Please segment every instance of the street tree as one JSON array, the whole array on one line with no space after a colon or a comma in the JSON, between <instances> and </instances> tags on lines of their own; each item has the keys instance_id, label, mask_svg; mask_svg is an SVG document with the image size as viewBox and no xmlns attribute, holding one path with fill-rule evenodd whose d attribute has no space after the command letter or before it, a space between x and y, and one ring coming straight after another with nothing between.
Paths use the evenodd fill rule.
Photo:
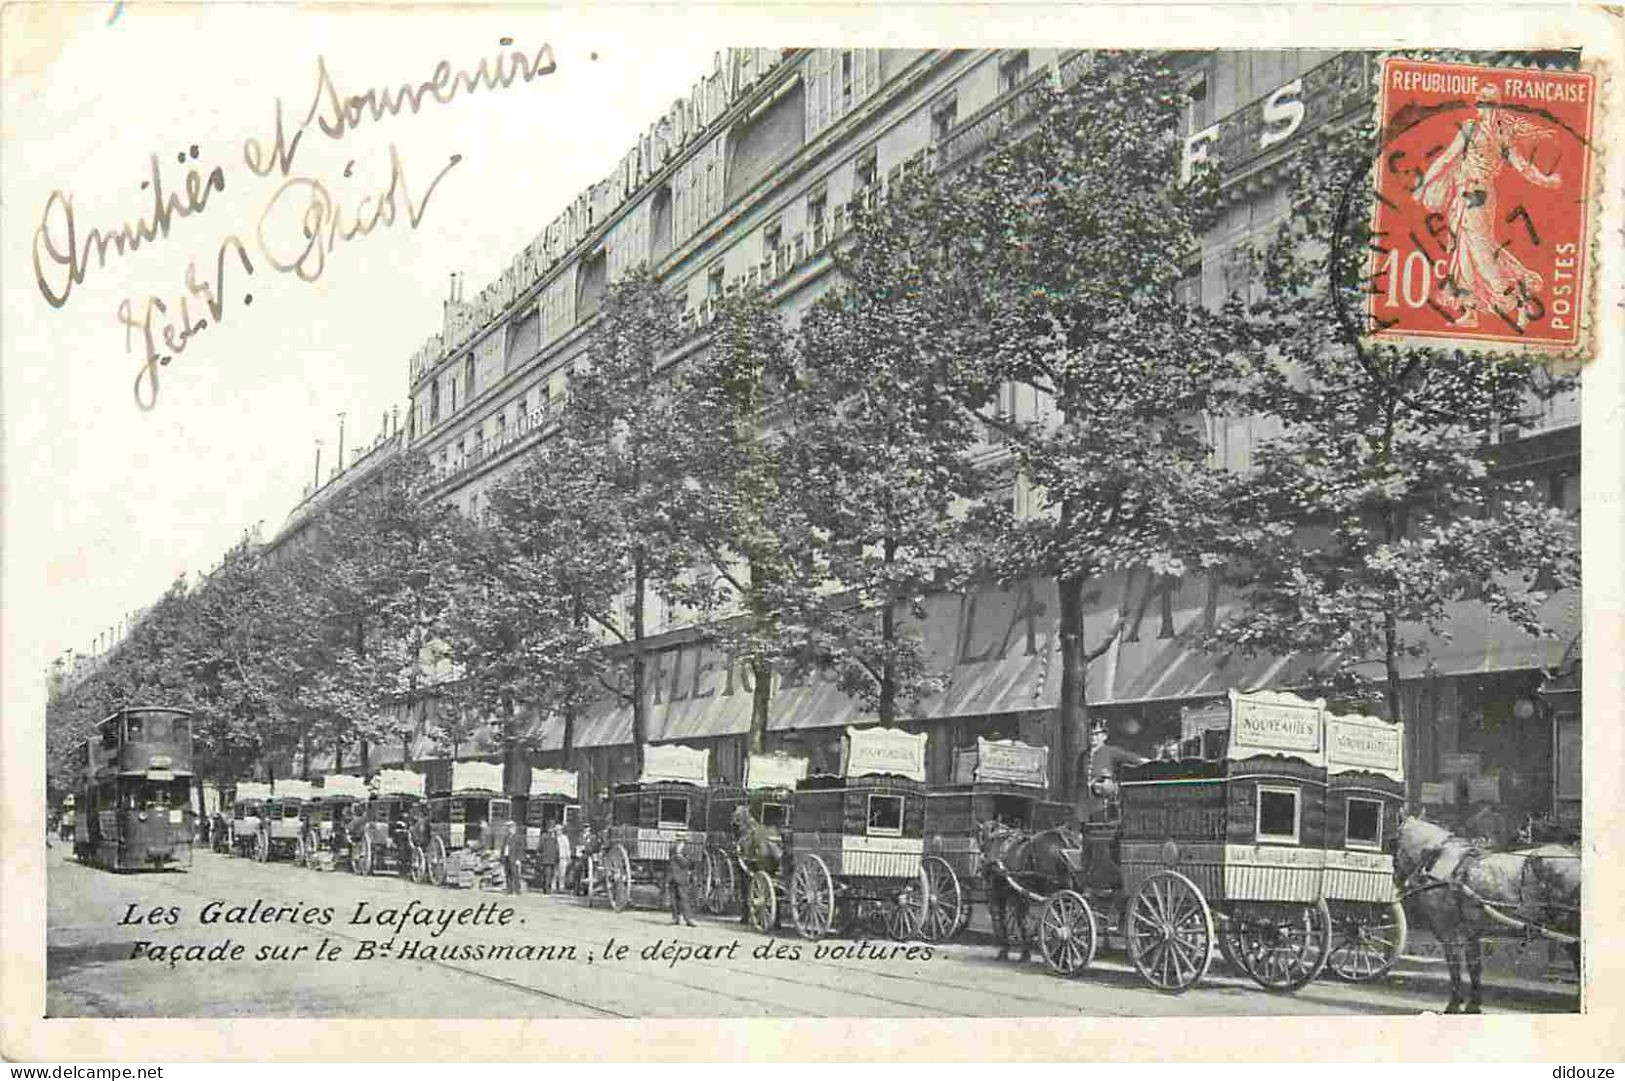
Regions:
<instances>
[{"instance_id":1,"label":"street tree","mask_svg":"<svg viewBox=\"0 0 1625 1081\"><path fill-rule=\"evenodd\" d=\"M1003 580L1039 576L1058 583L1061 678L1058 725L1052 740L1061 791L1069 792L1088 719L1090 665L1126 632L1123 618L1087 641L1083 607L1086 583L1138 567L1172 580L1200 572L1220 558L1213 544L1219 475L1208 433L1208 418L1227 411L1240 357L1255 341L1240 297L1205 309L1188 292L1200 275L1200 238L1212 220L1217 185L1207 170L1181 179L1178 133L1184 100L1180 74L1164 54L1086 54L1064 79L1059 68L1031 82L1007 112L1010 121L985 157L900 188L887 205L888 231L913 240L907 259L919 268L932 347L947 358L945 387L985 428L1008 464L1007 478L1023 498L985 506L992 571Z\"/></svg>"},{"instance_id":2,"label":"street tree","mask_svg":"<svg viewBox=\"0 0 1625 1081\"><path fill-rule=\"evenodd\" d=\"M972 526L988 480L975 459L980 427L953 394L954 360L937 345L940 323L906 235L893 232L895 221L862 217L837 257L838 281L808 312L797 329L793 368L780 392L784 430L769 515L776 528L779 571L767 585L784 652L799 671L817 668L832 672L840 687L889 725L907 715L946 679L928 663L919 632L926 596L959 583L978 559Z\"/></svg>"},{"instance_id":3,"label":"street tree","mask_svg":"<svg viewBox=\"0 0 1625 1081\"><path fill-rule=\"evenodd\" d=\"M1391 720L1402 720L1401 682L1406 658L1423 658L1460 602L1472 601L1534 636L1551 636L1540 609L1554 592L1580 584L1576 523L1498 460L1500 436L1532 426L1544 403L1575 383L1533 355L1499 356L1472 349L1389 344L1366 337L1365 303L1372 284L1371 167L1379 136L1370 123L1324 132L1294 160L1292 213L1257 261L1271 346L1256 366L1248 398L1253 410L1278 419L1281 432L1255 450L1253 470L1227 483L1229 571L1241 593L1236 613L1216 627L1208 644L1241 652L1318 657L1308 677L1328 692L1377 701Z\"/></svg>"}]
</instances>

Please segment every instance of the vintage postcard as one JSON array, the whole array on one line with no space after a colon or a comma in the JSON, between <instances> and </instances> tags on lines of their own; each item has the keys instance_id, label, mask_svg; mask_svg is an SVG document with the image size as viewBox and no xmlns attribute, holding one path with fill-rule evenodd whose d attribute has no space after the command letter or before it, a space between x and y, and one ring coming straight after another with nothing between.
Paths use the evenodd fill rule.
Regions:
<instances>
[{"instance_id":1,"label":"vintage postcard","mask_svg":"<svg viewBox=\"0 0 1625 1081\"><path fill-rule=\"evenodd\" d=\"M110 2L5 7L3 140L5 529L4 1054L13 1059L903 1058L911 1031L949 1058L1619 1058L1616 825L1621 691L1621 19L1605 8L1248 7L941 7L176 5Z\"/></svg>"}]
</instances>

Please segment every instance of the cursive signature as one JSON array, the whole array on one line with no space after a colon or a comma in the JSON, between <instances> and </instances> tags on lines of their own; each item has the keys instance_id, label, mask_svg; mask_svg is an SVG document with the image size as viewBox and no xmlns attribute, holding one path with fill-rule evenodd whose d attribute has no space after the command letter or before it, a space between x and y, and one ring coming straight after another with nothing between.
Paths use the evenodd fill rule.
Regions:
<instances>
[{"instance_id":1,"label":"cursive signature","mask_svg":"<svg viewBox=\"0 0 1625 1081\"><path fill-rule=\"evenodd\" d=\"M362 196L352 208L346 208L320 179L296 175L280 185L262 211L255 231L259 254L275 271L293 274L307 283L316 281L326 268L329 257L338 246L403 221L409 229L417 229L441 180L463 159L453 154L418 197L414 199L398 149L390 145L390 179L381 192ZM120 304L117 315L126 332L126 352L134 352L139 334L141 359L134 386L136 403L147 411L156 404L163 368L184 351L197 335L224 320L226 312L226 272L233 255L246 277L255 274L255 261L239 237L229 235L217 249L213 278L200 280L195 261L187 266L184 291L174 304L149 295L139 312L128 298ZM278 235L278 225L284 212L291 212L296 238ZM243 305L252 304L252 294L244 294Z\"/></svg>"},{"instance_id":2,"label":"cursive signature","mask_svg":"<svg viewBox=\"0 0 1625 1081\"><path fill-rule=\"evenodd\" d=\"M218 165L205 174L190 168L183 185L184 200L180 192L165 193L157 154L150 155L151 177L141 185L152 192L152 212L112 229L93 228L80 242L72 197L58 188L46 200L33 240L33 264L39 291L53 308L62 308L68 301L75 286L84 282L94 253L97 268L105 267L110 247L121 256L169 235L173 220L205 211L211 193L225 190L224 171ZM189 151L193 160L199 155L196 145ZM48 281L47 264L52 270ZM183 163L188 155L180 154Z\"/></svg>"},{"instance_id":3,"label":"cursive signature","mask_svg":"<svg viewBox=\"0 0 1625 1081\"><path fill-rule=\"evenodd\" d=\"M391 227L403 211L412 230L417 227L438 184L463 159L455 153L427 186L420 200L414 200L409 189L405 170L395 145L390 146L391 171L388 186L376 196L364 195L349 213L334 200L325 183L309 177L293 177L283 182L268 202L259 220L258 239L261 252L276 271L295 273L302 281L315 282L325 270L327 257L342 243L367 235L380 226ZM296 252L267 239L266 224L290 202L299 215L302 244L295 242Z\"/></svg>"}]
</instances>

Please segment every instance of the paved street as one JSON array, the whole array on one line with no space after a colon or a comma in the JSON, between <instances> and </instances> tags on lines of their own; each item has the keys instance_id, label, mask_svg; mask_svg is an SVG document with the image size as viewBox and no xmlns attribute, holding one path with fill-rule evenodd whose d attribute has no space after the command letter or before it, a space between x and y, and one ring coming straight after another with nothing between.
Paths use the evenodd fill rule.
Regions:
<instances>
[{"instance_id":1,"label":"paved street","mask_svg":"<svg viewBox=\"0 0 1625 1081\"><path fill-rule=\"evenodd\" d=\"M370 879L198 852L189 873L118 875L78 865L60 844L48 859L48 1016L732 1017L865 1016L871 1017L1128 1015L1397 1014L1440 1009L1448 994L1440 971L1421 968L1370 987L1322 980L1294 995L1275 996L1230 973L1218 958L1203 985L1180 997L1147 989L1115 942L1082 979L1062 980L1037 964L996 963L991 947L976 941L932 948L930 957L812 957L813 945L788 932L770 940L734 923L699 916L697 928L673 929L652 887L635 893L641 907L618 914L572 897L436 889L381 876ZM1574 984L1486 984L1486 1012L1551 1012L1577 1009ZM468 911L462 927L409 926L401 931L355 922L389 917L415 900L417 910ZM407 940L440 948L435 960L400 959ZM529 947L530 958L489 958L493 946ZM639 955L673 945L688 948L685 960ZM367 944L393 940L393 954L366 960ZM799 959L754 957L768 948L801 951ZM160 922L121 924L132 906ZM236 946L239 959L188 960L211 949L229 957ZM179 961L147 958L181 946ZM628 951L619 959L606 956L611 940ZM870 942L870 950L892 951L896 943ZM858 943L835 939L824 946L854 948ZM495 923L511 907L506 927Z\"/></svg>"}]
</instances>

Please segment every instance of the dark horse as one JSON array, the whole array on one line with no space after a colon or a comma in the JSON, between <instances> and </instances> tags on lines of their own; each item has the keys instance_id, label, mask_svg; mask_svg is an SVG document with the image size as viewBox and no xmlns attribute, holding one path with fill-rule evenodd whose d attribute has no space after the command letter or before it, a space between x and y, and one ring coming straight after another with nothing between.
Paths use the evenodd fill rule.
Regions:
<instances>
[{"instance_id":1,"label":"dark horse","mask_svg":"<svg viewBox=\"0 0 1625 1081\"><path fill-rule=\"evenodd\" d=\"M1411 817L1401 826L1394 856L1395 876L1406 896L1407 908L1425 921L1443 949L1449 968L1452 992L1445 1013L1481 1013L1482 937L1547 932L1544 936L1564 942L1578 972L1580 965L1580 909L1581 863L1578 852L1556 844L1512 852L1485 852L1433 822ZM1470 989L1464 1005L1460 969L1464 956L1469 970Z\"/></svg>"},{"instance_id":2,"label":"dark horse","mask_svg":"<svg viewBox=\"0 0 1625 1081\"><path fill-rule=\"evenodd\" d=\"M1027 930L1029 905L1044 901L1044 895L1074 886L1080 873L1070 853L1077 853L1081 847L1078 835L1066 827L1055 827L1031 834L988 821L978 826L978 842L982 857L980 871L988 900L989 912L999 949L998 960L1008 960L1012 936L1021 947L1020 959L1025 962L1031 958L1032 942Z\"/></svg>"},{"instance_id":3,"label":"dark horse","mask_svg":"<svg viewBox=\"0 0 1625 1081\"><path fill-rule=\"evenodd\" d=\"M754 818L748 805L742 804L734 810L731 822L736 842L737 858L747 873L741 896L741 922L749 924L751 917L749 876L760 870L776 878L780 870L783 856L782 844L764 825Z\"/></svg>"}]
</instances>

